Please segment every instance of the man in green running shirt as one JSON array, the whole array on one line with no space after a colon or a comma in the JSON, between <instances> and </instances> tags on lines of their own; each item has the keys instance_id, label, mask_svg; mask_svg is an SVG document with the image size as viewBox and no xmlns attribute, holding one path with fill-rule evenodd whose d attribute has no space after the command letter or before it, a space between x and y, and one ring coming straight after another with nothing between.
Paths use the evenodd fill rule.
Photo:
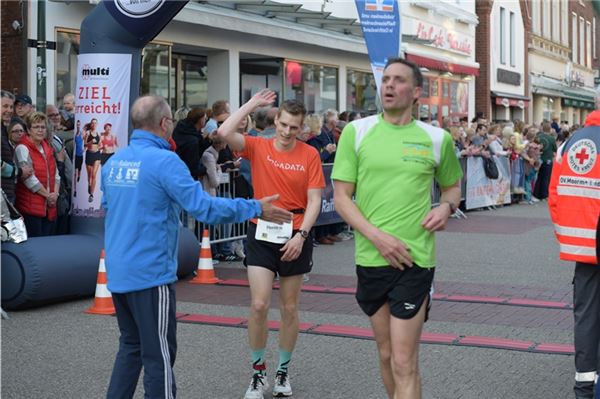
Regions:
<instances>
[{"instance_id":1,"label":"man in green running shirt","mask_svg":"<svg viewBox=\"0 0 600 399\"><path fill-rule=\"evenodd\" d=\"M421 95L423 78L419 68L414 64L398 57L388 61L383 74L380 94L384 113L352 122L345 127L339 142L333 170L335 206L338 213L356 230L356 264L358 283L356 298L363 311L369 316L379 352L382 379L389 398L421 398L421 385L418 364L419 339L430 303L435 261L435 247L434 232L443 229L460 202L460 180L462 173L450 134L443 130L413 119L412 106ZM431 209L431 190L434 177L442 190L440 206Z\"/></svg>"}]
</instances>

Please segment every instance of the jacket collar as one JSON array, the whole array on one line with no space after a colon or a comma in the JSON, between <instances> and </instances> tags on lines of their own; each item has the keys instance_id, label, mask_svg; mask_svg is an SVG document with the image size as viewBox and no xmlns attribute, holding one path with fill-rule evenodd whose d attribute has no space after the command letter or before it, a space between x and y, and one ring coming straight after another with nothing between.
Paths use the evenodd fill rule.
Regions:
<instances>
[{"instance_id":1,"label":"jacket collar","mask_svg":"<svg viewBox=\"0 0 600 399\"><path fill-rule=\"evenodd\" d=\"M141 141L146 142L152 145L163 149L170 150L170 145L167 140L157 136L154 134L144 130L140 129L135 129L132 133L131 137L131 141Z\"/></svg>"}]
</instances>

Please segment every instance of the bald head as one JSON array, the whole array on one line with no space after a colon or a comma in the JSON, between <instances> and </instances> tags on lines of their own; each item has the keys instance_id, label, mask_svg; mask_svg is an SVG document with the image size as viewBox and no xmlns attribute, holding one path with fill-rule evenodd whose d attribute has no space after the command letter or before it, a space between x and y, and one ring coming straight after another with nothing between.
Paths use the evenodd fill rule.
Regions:
<instances>
[{"instance_id":1,"label":"bald head","mask_svg":"<svg viewBox=\"0 0 600 399\"><path fill-rule=\"evenodd\" d=\"M161 122L163 118L172 118L171 109L163 97L150 95L148 96L143 96L136 99L131 109L131 118L134 129L142 129L153 132L160 131L161 127Z\"/></svg>"}]
</instances>

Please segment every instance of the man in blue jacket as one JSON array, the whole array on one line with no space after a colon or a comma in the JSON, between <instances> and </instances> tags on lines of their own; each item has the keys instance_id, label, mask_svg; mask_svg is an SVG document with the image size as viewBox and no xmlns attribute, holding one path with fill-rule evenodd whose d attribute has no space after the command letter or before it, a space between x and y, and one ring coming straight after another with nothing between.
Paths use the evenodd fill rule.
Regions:
<instances>
[{"instance_id":1,"label":"man in blue jacket","mask_svg":"<svg viewBox=\"0 0 600 399\"><path fill-rule=\"evenodd\" d=\"M137 99L130 110L134 129L129 146L116 153L102 169L103 206L106 210L105 229L105 245L108 288L112 294L121 336L107 398L133 398L142 365L144 369L144 388L146 397L174 398L176 394L173 370L176 352L175 285L176 280L179 216L182 209L206 224L237 223L259 216L277 223L291 221L292 214L271 204L279 195L258 200L228 199L209 196L191 176L187 167L171 149L168 142L173 130L172 113L166 101L159 96L145 96Z\"/></svg>"}]
</instances>

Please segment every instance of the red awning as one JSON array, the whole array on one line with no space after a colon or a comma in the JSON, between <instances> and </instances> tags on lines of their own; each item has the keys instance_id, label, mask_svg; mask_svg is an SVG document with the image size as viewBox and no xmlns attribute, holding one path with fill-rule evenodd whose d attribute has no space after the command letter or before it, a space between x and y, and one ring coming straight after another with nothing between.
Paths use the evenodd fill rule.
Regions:
<instances>
[{"instance_id":1,"label":"red awning","mask_svg":"<svg viewBox=\"0 0 600 399\"><path fill-rule=\"evenodd\" d=\"M431 69L450 72L460 74L464 74L468 75L479 76L479 70L478 68L466 66L458 64L441 61L425 57L411 54L406 54L406 59L417 64L417 65Z\"/></svg>"}]
</instances>

